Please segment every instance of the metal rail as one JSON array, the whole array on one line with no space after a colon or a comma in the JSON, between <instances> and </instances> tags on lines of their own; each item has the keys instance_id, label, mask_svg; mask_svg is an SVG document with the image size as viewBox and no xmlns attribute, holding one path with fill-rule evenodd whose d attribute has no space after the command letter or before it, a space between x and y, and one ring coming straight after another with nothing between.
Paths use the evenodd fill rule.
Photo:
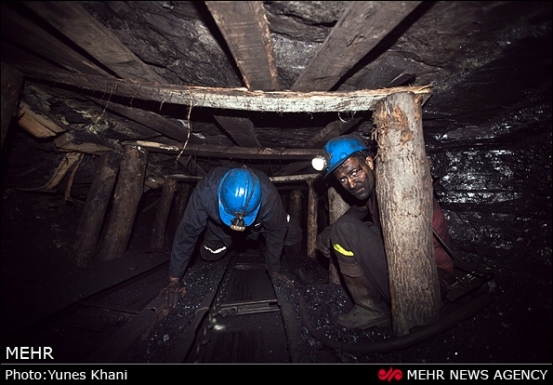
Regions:
<instances>
[{"instance_id":1,"label":"metal rail","mask_svg":"<svg viewBox=\"0 0 553 385\"><path fill-rule=\"evenodd\" d=\"M290 352L287 340L287 331L288 327L283 310L286 306L278 299L272 282L265 270L263 253L236 255L230 262L209 309L204 311L206 316L200 329L195 324L188 327L197 329L193 343L191 343L192 331L186 330L188 351L185 357L178 356L176 361L174 355L172 362L217 363L282 363L291 362Z\"/></svg>"}]
</instances>

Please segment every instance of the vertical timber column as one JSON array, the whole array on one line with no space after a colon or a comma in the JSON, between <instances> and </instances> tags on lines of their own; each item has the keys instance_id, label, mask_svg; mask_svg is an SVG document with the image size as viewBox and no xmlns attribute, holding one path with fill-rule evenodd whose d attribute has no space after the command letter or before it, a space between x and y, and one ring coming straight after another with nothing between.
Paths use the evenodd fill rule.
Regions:
<instances>
[{"instance_id":1,"label":"vertical timber column","mask_svg":"<svg viewBox=\"0 0 553 385\"><path fill-rule=\"evenodd\" d=\"M176 232L184 214L188 200L192 187L189 183L179 183L176 188L173 206L173 210L170 211L169 229L171 236L171 242L173 242Z\"/></svg>"},{"instance_id":2,"label":"vertical timber column","mask_svg":"<svg viewBox=\"0 0 553 385\"><path fill-rule=\"evenodd\" d=\"M307 257L315 259L316 257L316 248L317 226L317 203L318 199L317 194L313 186L314 180L310 179L306 181L309 187L308 193L307 210L307 225L306 223L307 231Z\"/></svg>"},{"instance_id":3,"label":"vertical timber column","mask_svg":"<svg viewBox=\"0 0 553 385\"><path fill-rule=\"evenodd\" d=\"M379 150L376 166L376 188L386 252L388 259L394 333L399 336L408 334L413 327L426 325L437 320L441 311L438 276L433 252L432 225L432 185L429 167L426 156L422 127L422 98L409 93L399 93L387 97L376 106L373 116L376 127L375 132Z\"/></svg>"},{"instance_id":4,"label":"vertical timber column","mask_svg":"<svg viewBox=\"0 0 553 385\"><path fill-rule=\"evenodd\" d=\"M74 247L76 255L76 262L79 267L84 267L88 266L94 255L96 247L101 231L107 207L109 203L117 177L121 160L121 154L112 151L102 155L100 164L95 174L94 179L87 197L84 208L79 221L76 232L76 241Z\"/></svg>"},{"instance_id":5,"label":"vertical timber column","mask_svg":"<svg viewBox=\"0 0 553 385\"><path fill-rule=\"evenodd\" d=\"M1 148L3 148L3 144L6 137L13 116L17 108L19 98L20 90L22 86L24 78L23 74L18 70L2 62L1 63L1 125L0 129L1 137Z\"/></svg>"},{"instance_id":6,"label":"vertical timber column","mask_svg":"<svg viewBox=\"0 0 553 385\"><path fill-rule=\"evenodd\" d=\"M291 217L293 219L299 223L300 225L301 223L301 194L302 196L301 190L292 190L289 196L289 205L288 213Z\"/></svg>"},{"instance_id":7,"label":"vertical timber column","mask_svg":"<svg viewBox=\"0 0 553 385\"><path fill-rule=\"evenodd\" d=\"M110 218L100 255L100 260L109 260L121 257L124 253L127 247L131 234L137 210L144 188L144 180L148 154L148 150L139 146L131 145L125 145L123 152L123 158L120 168L119 176L113 199L113 206L110 214Z\"/></svg>"},{"instance_id":8,"label":"vertical timber column","mask_svg":"<svg viewBox=\"0 0 553 385\"><path fill-rule=\"evenodd\" d=\"M346 203L342 197L336 190L332 185L327 190L329 202L329 221L331 225L351 207ZM329 263L329 283L340 284L340 280L336 263L332 256L331 257Z\"/></svg>"},{"instance_id":9,"label":"vertical timber column","mask_svg":"<svg viewBox=\"0 0 553 385\"><path fill-rule=\"evenodd\" d=\"M177 183L175 179L166 176L162 189L162 194L160 199L160 203L157 210L155 220L151 243L151 247L154 249L159 249L164 246L165 234L170 210Z\"/></svg>"}]
</instances>

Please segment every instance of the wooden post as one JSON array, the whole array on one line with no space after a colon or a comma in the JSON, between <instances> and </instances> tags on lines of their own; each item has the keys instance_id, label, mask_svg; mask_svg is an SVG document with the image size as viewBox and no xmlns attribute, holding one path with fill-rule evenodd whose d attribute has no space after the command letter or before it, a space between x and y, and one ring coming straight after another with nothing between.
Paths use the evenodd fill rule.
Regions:
<instances>
[{"instance_id":1,"label":"wooden post","mask_svg":"<svg viewBox=\"0 0 553 385\"><path fill-rule=\"evenodd\" d=\"M137 146L128 145L124 146L123 157L120 168L119 176L113 199L113 206L110 215L110 217L100 255L100 260L109 260L118 258L122 256L126 249L131 235L136 213L144 188L145 171L147 162L148 150Z\"/></svg>"},{"instance_id":2,"label":"wooden post","mask_svg":"<svg viewBox=\"0 0 553 385\"><path fill-rule=\"evenodd\" d=\"M77 227L76 234L76 241L74 245L77 265L81 267L88 266L93 257L104 220L105 213L113 191L121 160L121 155L115 152L109 152L101 156L101 162L95 173L94 180L87 196L86 202Z\"/></svg>"},{"instance_id":3,"label":"wooden post","mask_svg":"<svg viewBox=\"0 0 553 385\"><path fill-rule=\"evenodd\" d=\"M301 199L302 193L300 189L295 189L290 192L289 197L289 205L288 214L296 221L301 224L301 211L302 213L301 206L302 201Z\"/></svg>"},{"instance_id":4,"label":"wooden post","mask_svg":"<svg viewBox=\"0 0 553 385\"><path fill-rule=\"evenodd\" d=\"M22 86L24 77L22 73L16 69L2 62L1 63L1 125L0 129L1 137L1 148L3 148L3 144L6 137L13 116L18 105L20 90Z\"/></svg>"},{"instance_id":5,"label":"wooden post","mask_svg":"<svg viewBox=\"0 0 553 385\"><path fill-rule=\"evenodd\" d=\"M177 183L175 179L171 178L165 178L159 205L156 214L152 237L151 246L154 249L161 249L164 245L167 223Z\"/></svg>"},{"instance_id":6,"label":"wooden post","mask_svg":"<svg viewBox=\"0 0 553 385\"><path fill-rule=\"evenodd\" d=\"M385 247L388 260L394 333L400 336L408 334L413 327L426 325L437 320L441 310L438 276L433 252L432 223L432 183L426 155L422 127L422 99L410 93L399 93L390 96L377 105L373 115L376 126L376 134L379 150L376 167L376 187Z\"/></svg>"},{"instance_id":7,"label":"wooden post","mask_svg":"<svg viewBox=\"0 0 553 385\"><path fill-rule=\"evenodd\" d=\"M173 242L174 237L176 233L177 228L181 221L185 211L188 200L192 187L190 183L179 183L176 188L175 196L173 200L173 204L172 209L170 212L170 220L169 218L170 226L169 231L171 235L171 242Z\"/></svg>"},{"instance_id":8,"label":"wooden post","mask_svg":"<svg viewBox=\"0 0 553 385\"><path fill-rule=\"evenodd\" d=\"M332 185L328 188L329 212L329 221L331 225L351 207L346 203L342 197L336 190ZM336 261L331 256L329 264L329 283L340 284L340 278L338 272L339 270L336 264Z\"/></svg>"},{"instance_id":9,"label":"wooden post","mask_svg":"<svg viewBox=\"0 0 553 385\"><path fill-rule=\"evenodd\" d=\"M318 204L317 194L313 186L314 180L312 179L307 180L309 188L308 192L307 213L307 257L315 259L316 257L316 248L317 226L317 202Z\"/></svg>"}]
</instances>

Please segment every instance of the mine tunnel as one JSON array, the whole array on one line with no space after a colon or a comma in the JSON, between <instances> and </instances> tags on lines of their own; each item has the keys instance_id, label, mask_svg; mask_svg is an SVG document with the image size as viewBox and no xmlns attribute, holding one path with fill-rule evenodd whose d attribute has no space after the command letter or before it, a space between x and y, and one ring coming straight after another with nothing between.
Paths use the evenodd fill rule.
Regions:
<instances>
[{"instance_id":1,"label":"mine tunnel","mask_svg":"<svg viewBox=\"0 0 553 385\"><path fill-rule=\"evenodd\" d=\"M58 2L2 2L2 243L1 266L2 362L212 364L551 363L551 147L551 3L541 2ZM347 313L356 303L337 258L338 246L327 259L317 245L317 237L357 203L340 184L311 161L325 153L327 143L336 138L352 138L370 150L390 282L391 319L384 326L365 329L343 327L332 322L336 315ZM262 172L287 220L298 224L302 237L293 249L309 279L297 273L297 262L277 246L282 276L271 275L267 254L285 238L257 229L255 216L221 259L207 260L201 256L207 230L198 231L186 208L218 191L203 186L214 170L242 170ZM433 200L438 201L447 222L450 243L442 247L455 265L448 294L440 297L432 257L432 242L444 243L428 224ZM180 281L187 291L172 308L164 296L178 234L198 233ZM269 205L261 198L260 211Z\"/></svg>"}]
</instances>

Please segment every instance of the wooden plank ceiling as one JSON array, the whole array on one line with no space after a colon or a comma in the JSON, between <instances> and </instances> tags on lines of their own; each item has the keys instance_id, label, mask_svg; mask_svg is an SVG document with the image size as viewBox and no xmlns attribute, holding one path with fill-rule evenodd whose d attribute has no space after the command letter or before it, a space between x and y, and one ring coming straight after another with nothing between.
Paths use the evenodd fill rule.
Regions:
<instances>
[{"instance_id":1,"label":"wooden plank ceiling","mask_svg":"<svg viewBox=\"0 0 553 385\"><path fill-rule=\"evenodd\" d=\"M80 88L101 89L106 85L90 86L94 79L112 80L119 79L147 85L151 93L157 86L160 90L180 87L169 84L134 54L109 30L88 13L78 2L62 1L24 1L24 5L39 15L77 47L76 49L2 6L2 32L20 47L3 45L1 50L16 51L19 62L13 63L27 75L50 80L54 78L67 78L67 74L29 56L21 48L56 63L78 79L80 75L90 75L87 81L80 82ZM393 2L353 1L344 12L324 42L290 90L295 92L332 91L343 75L364 57L393 29L419 5L421 1ZM267 18L261 1L206 1L206 5L221 33L241 75L243 83L248 91L281 91L278 81L275 57ZM107 104L99 100L91 100L150 128L155 132L177 141L200 145L203 141L190 135L189 129L185 124L179 125L154 112L127 108L113 103ZM251 148L254 153L259 154L260 144L256 136L254 124L247 118L230 115L214 116L222 130L233 139L237 146ZM308 144L314 148L348 129L356 120L348 122L333 122L312 137ZM109 91L118 96L124 87L114 87ZM172 103L188 104L186 100L171 100ZM289 165L285 172L293 172L295 165Z\"/></svg>"}]
</instances>

